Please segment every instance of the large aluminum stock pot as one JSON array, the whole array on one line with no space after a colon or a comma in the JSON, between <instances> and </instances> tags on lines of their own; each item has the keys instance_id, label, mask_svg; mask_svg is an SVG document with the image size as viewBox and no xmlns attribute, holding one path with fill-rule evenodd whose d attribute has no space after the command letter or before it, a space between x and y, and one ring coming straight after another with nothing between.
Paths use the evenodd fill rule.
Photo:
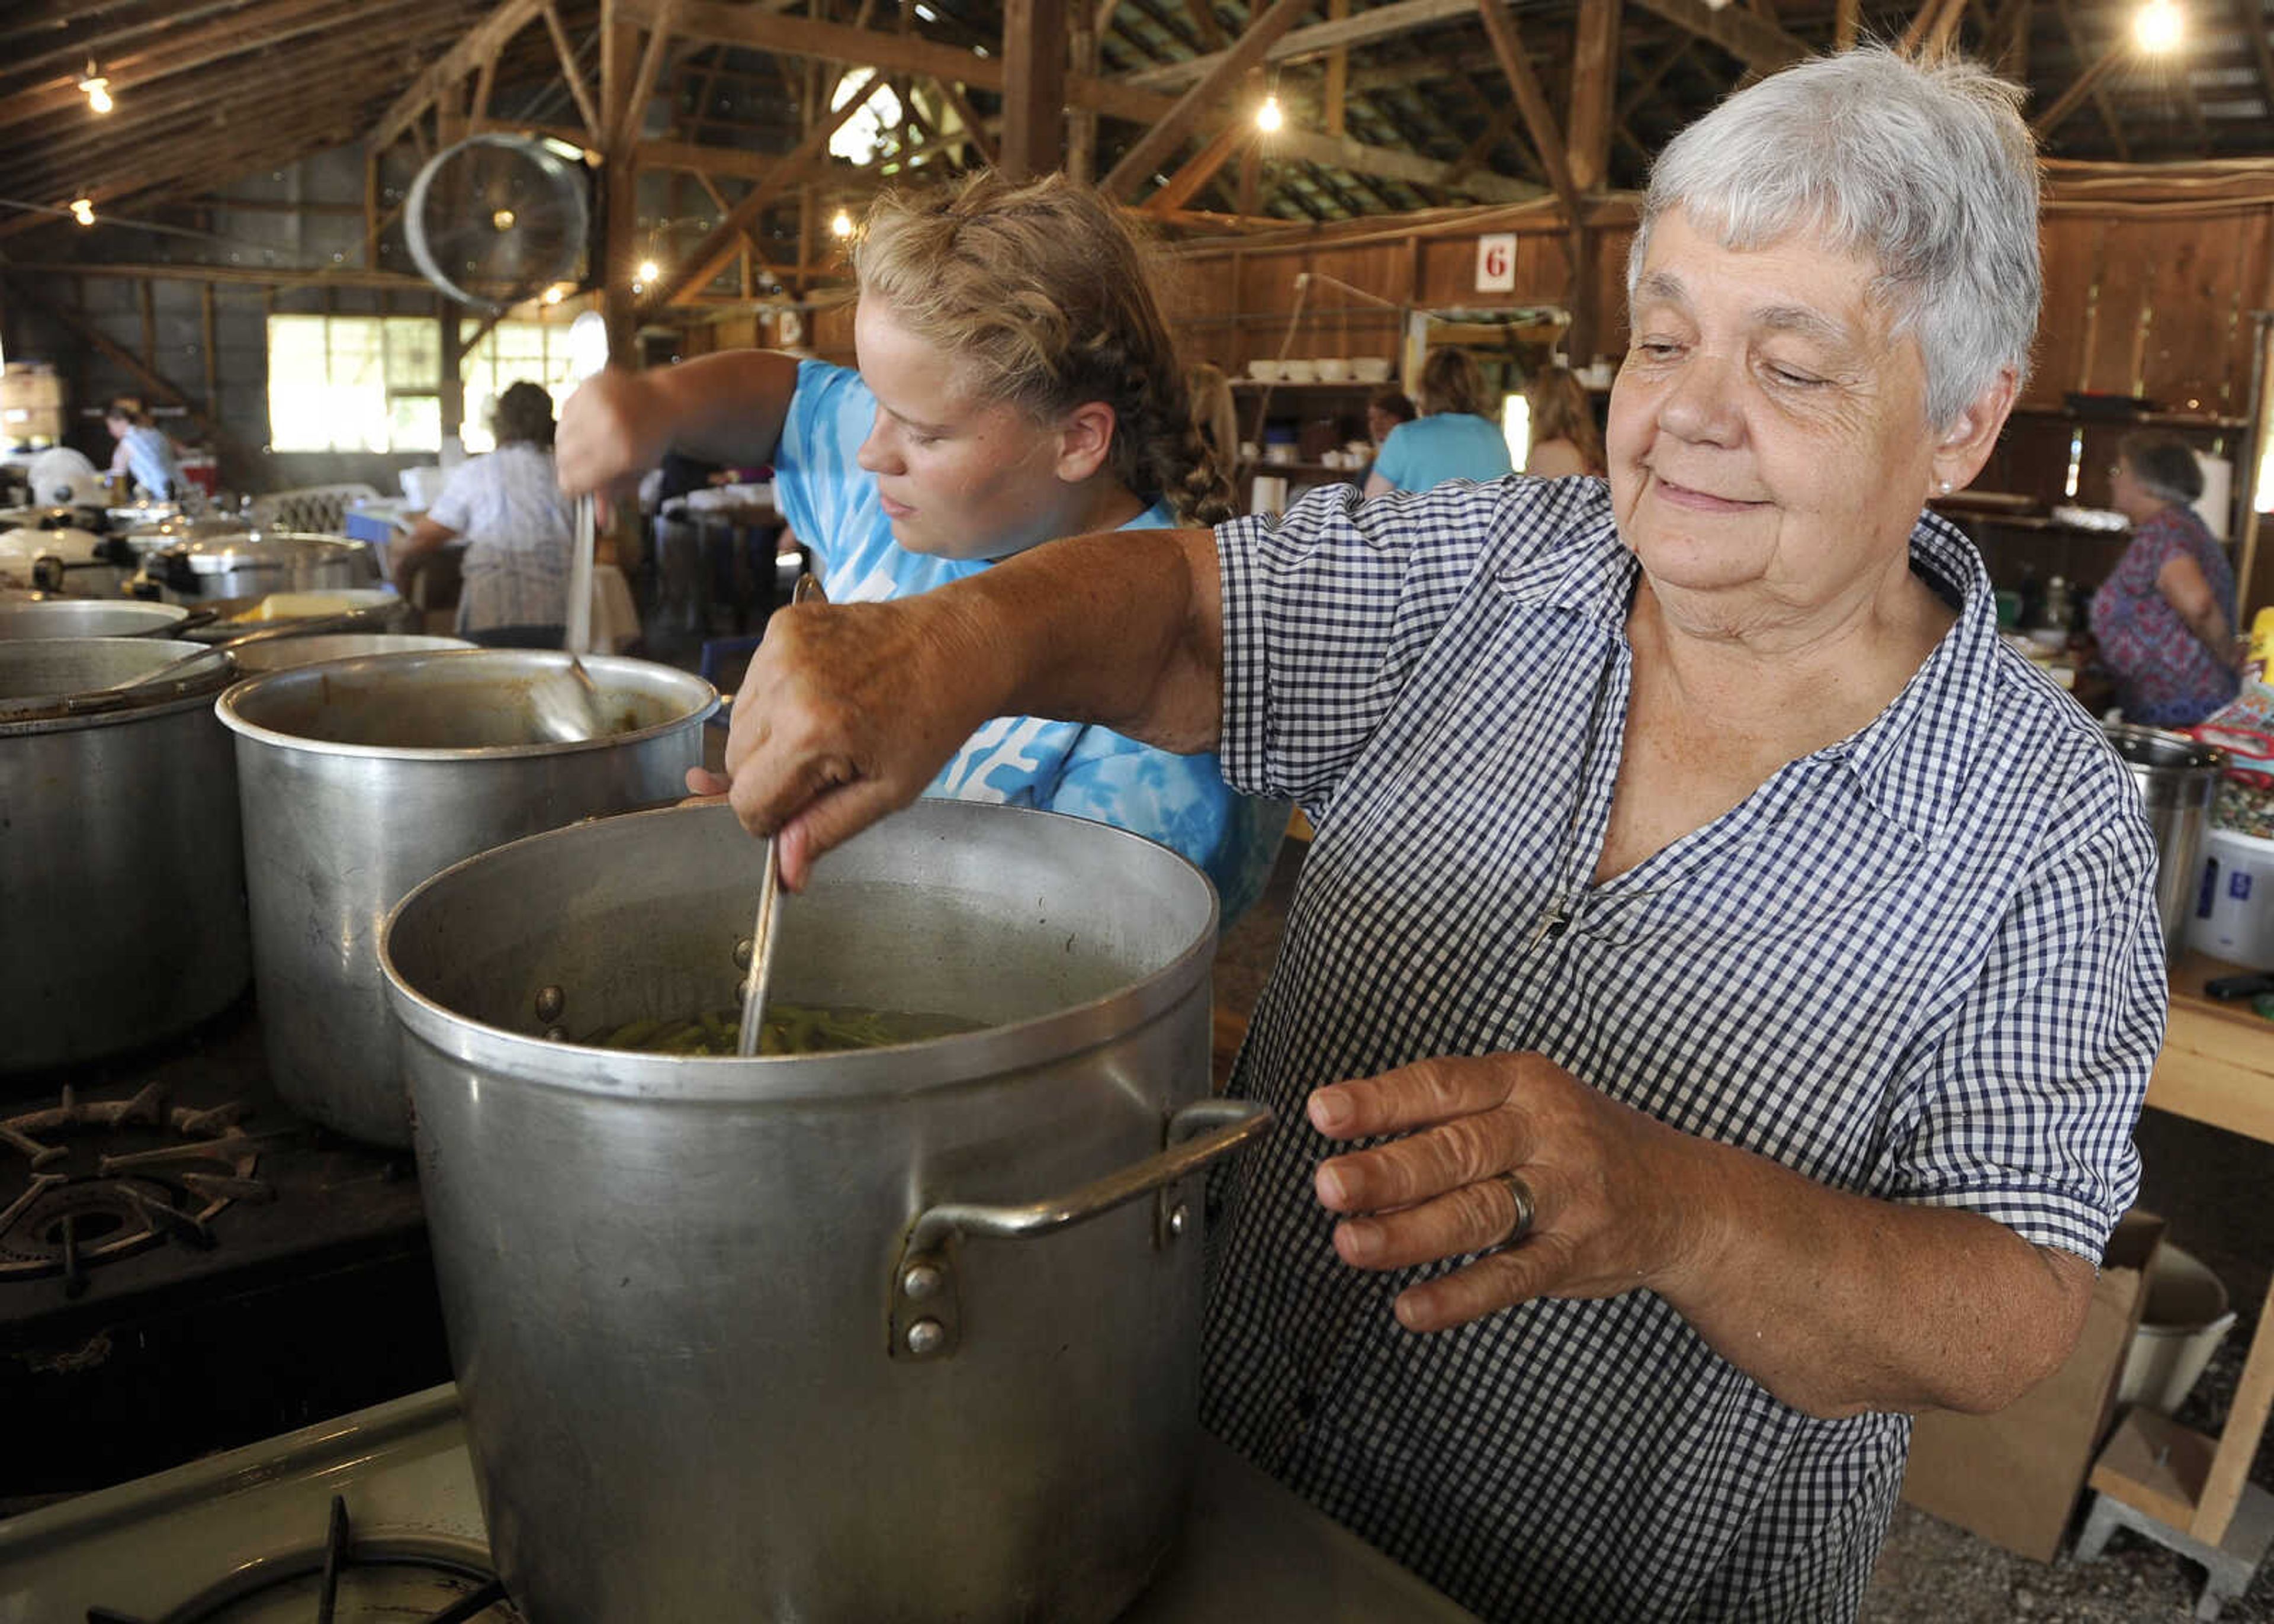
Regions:
<instances>
[{"instance_id":1,"label":"large aluminum stock pot","mask_svg":"<svg viewBox=\"0 0 2274 1624\"><path fill-rule=\"evenodd\" d=\"M410 893L389 920L382 951L415 1109L423 1194L478 1477L501 1573L534 1624L742 1619L836 1624L1095 1623L1117 1616L1155 1570L1178 1525L1195 1440L1201 1250L1199 1168L1261 1131L1268 1113L1209 1096L1215 897L1204 876L1171 851L1105 825L1020 809L925 800L834 852L779 914L774 999L968 1017L989 1028L892 1048L747 1060L633 1054L546 1039L734 1006L762 854L723 806L643 812L536 836L457 865Z\"/></svg>"},{"instance_id":2,"label":"large aluminum stock pot","mask_svg":"<svg viewBox=\"0 0 2274 1624\"><path fill-rule=\"evenodd\" d=\"M215 655L170 680L121 693L116 686L206 650L183 641L126 637L0 641L0 1071L26 1071L94 1059L175 1034L226 1006L245 986L250 967L235 773L228 738L212 718L212 696L229 679L226 659Z\"/></svg>"},{"instance_id":3,"label":"large aluminum stock pot","mask_svg":"<svg viewBox=\"0 0 2274 1624\"><path fill-rule=\"evenodd\" d=\"M584 662L601 691L603 716L619 731L587 743L541 742L531 686L565 678L568 656L558 651L460 649L301 665L260 675L228 689L215 708L236 738L257 981L267 1051L275 1089L291 1109L362 1140L408 1147L410 1125L376 949L385 914L415 883L466 856L543 829L681 794L686 770L702 763L701 729L718 697L703 679L644 660L593 656Z\"/></svg>"}]
</instances>

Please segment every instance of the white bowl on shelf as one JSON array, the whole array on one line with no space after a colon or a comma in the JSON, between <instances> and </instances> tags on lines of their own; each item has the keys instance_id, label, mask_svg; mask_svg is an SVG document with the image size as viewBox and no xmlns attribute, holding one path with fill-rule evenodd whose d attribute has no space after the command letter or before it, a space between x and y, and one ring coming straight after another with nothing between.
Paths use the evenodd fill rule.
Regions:
<instances>
[{"instance_id":1,"label":"white bowl on shelf","mask_svg":"<svg viewBox=\"0 0 2274 1624\"><path fill-rule=\"evenodd\" d=\"M1281 363L1282 375L1284 380L1292 383L1306 383L1318 381L1317 364L1310 358L1287 358Z\"/></svg>"},{"instance_id":2,"label":"white bowl on shelf","mask_svg":"<svg viewBox=\"0 0 2274 1624\"><path fill-rule=\"evenodd\" d=\"M1357 381L1367 383L1386 383L1390 375L1392 363L1389 359L1376 357L1352 357L1350 362L1351 376Z\"/></svg>"},{"instance_id":3,"label":"white bowl on shelf","mask_svg":"<svg viewBox=\"0 0 2274 1624\"><path fill-rule=\"evenodd\" d=\"M1352 377L1350 359L1344 357L1322 357L1316 361L1316 376L1320 382L1347 382Z\"/></svg>"},{"instance_id":4,"label":"white bowl on shelf","mask_svg":"<svg viewBox=\"0 0 2274 1624\"><path fill-rule=\"evenodd\" d=\"M1246 362L1246 369L1249 379L1259 381L1276 381L1282 377L1281 364L1275 358L1255 358Z\"/></svg>"}]
</instances>

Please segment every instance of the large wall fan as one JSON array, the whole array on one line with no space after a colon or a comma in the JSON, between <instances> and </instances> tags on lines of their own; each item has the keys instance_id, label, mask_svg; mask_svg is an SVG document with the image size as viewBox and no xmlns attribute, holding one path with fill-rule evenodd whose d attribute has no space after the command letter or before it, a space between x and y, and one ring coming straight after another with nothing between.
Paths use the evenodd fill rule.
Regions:
<instances>
[{"instance_id":1,"label":"large wall fan","mask_svg":"<svg viewBox=\"0 0 2274 1624\"><path fill-rule=\"evenodd\" d=\"M538 140L505 133L483 133L452 145L427 162L414 180L405 205L404 234L413 259L429 281L457 301L495 313L523 302L576 274L585 248L590 220L587 179L582 169Z\"/></svg>"}]
</instances>

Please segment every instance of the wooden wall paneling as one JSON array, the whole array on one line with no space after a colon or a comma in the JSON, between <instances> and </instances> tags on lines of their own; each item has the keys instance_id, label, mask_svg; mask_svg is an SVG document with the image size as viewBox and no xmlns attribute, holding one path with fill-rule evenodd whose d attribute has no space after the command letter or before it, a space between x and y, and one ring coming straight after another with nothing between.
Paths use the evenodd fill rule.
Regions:
<instances>
[{"instance_id":1,"label":"wooden wall paneling","mask_svg":"<svg viewBox=\"0 0 2274 1624\"><path fill-rule=\"evenodd\" d=\"M2250 312L2263 306L2274 270L2274 207L2257 210L2243 230L2238 233L2241 262L2236 276L2236 304L2226 342L2227 371L2219 410L2230 415L2248 416L2251 407L2252 351L2256 333Z\"/></svg>"},{"instance_id":2,"label":"wooden wall paneling","mask_svg":"<svg viewBox=\"0 0 2274 1624\"><path fill-rule=\"evenodd\" d=\"M2136 234L2135 222L2110 221L2099 255L2094 307L2090 325L2091 350L2087 359L2086 387L2092 392L2121 395L2136 394L2143 357L2150 286L2155 262L2164 257L2165 250L2152 238L2144 240Z\"/></svg>"},{"instance_id":3,"label":"wooden wall paneling","mask_svg":"<svg viewBox=\"0 0 2274 1624\"><path fill-rule=\"evenodd\" d=\"M2092 296L2105 220L2075 214L2047 217L2041 228L2041 253L2044 290L2030 380L2023 399L2058 404L2065 392L2086 387Z\"/></svg>"},{"instance_id":4,"label":"wooden wall paneling","mask_svg":"<svg viewBox=\"0 0 2274 1624\"><path fill-rule=\"evenodd\" d=\"M2121 222L2117 252L2138 253L2150 266L2140 338L2142 392L2170 410L2213 410L2225 368L2221 350L2232 299L2233 244L2230 234L2173 229L2164 222Z\"/></svg>"}]
</instances>

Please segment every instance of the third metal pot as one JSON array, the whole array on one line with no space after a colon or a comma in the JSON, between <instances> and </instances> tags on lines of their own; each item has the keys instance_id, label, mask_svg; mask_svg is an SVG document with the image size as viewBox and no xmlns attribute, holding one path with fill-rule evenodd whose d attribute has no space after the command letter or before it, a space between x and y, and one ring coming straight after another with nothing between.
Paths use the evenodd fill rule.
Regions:
<instances>
[{"instance_id":1,"label":"third metal pot","mask_svg":"<svg viewBox=\"0 0 2274 1624\"><path fill-rule=\"evenodd\" d=\"M147 554L133 589L138 595L156 595L169 601L193 603L280 592L373 586L379 579L377 566L368 545L335 537L276 531L228 534L190 539Z\"/></svg>"},{"instance_id":2,"label":"third metal pot","mask_svg":"<svg viewBox=\"0 0 2274 1624\"><path fill-rule=\"evenodd\" d=\"M216 709L235 734L264 1041L276 1090L289 1106L358 1139L408 1146L410 1124L376 955L378 929L388 908L411 886L458 859L538 830L681 793L686 769L701 763L701 726L718 702L707 681L663 665L617 657L588 659L619 732L577 746L537 743L527 692L532 681L561 669L568 657L556 651L467 650L388 655L275 671L230 688Z\"/></svg>"}]
</instances>

